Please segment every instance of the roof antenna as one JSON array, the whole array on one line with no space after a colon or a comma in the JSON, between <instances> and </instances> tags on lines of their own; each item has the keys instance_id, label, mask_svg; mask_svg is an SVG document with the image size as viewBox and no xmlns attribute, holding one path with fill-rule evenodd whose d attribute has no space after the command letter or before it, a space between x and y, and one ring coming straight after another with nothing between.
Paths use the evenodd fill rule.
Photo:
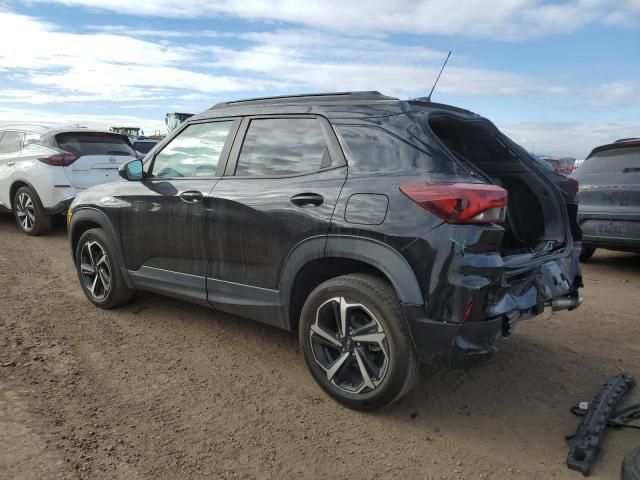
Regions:
<instances>
[{"instance_id":1,"label":"roof antenna","mask_svg":"<svg viewBox=\"0 0 640 480\"><path fill-rule=\"evenodd\" d=\"M436 79L432 88L429 94L426 98L426 102L431 102L431 97L439 80L442 73L451 55L452 51L449 51L449 52Z\"/></svg>"}]
</instances>

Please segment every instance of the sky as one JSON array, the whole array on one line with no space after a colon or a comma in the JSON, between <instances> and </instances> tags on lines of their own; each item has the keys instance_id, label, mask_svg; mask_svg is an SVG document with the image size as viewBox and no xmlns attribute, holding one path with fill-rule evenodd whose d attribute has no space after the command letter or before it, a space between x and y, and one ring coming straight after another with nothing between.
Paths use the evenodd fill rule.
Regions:
<instances>
[{"instance_id":1,"label":"sky","mask_svg":"<svg viewBox=\"0 0 640 480\"><path fill-rule=\"evenodd\" d=\"M454 50L432 100L467 108L492 120L500 129L531 152L584 158L593 147L623 137L640 136L640 0L371 0L367 1L295 0L25 0L18 2L0 0L0 124L19 122L60 122L107 128L115 125L140 126L148 134L165 130L164 114L173 111L198 113L221 101L262 96L335 91L374 90L404 99L427 96L448 50Z\"/></svg>"}]
</instances>

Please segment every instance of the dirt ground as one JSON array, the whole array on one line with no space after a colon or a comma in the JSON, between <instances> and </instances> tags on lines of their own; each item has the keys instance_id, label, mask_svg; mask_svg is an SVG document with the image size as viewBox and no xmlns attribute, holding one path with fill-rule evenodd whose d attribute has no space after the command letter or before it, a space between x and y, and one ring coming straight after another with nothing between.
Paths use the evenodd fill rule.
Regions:
<instances>
[{"instance_id":1,"label":"dirt ground","mask_svg":"<svg viewBox=\"0 0 640 480\"><path fill-rule=\"evenodd\" d=\"M51 235L34 238L19 234L10 216L0 216L0 365L0 477L4 479L80 478L163 479L200 478L281 478L526 479L578 479L580 475L565 468L565 435L574 431L579 421L567 409L581 400L591 400L604 381L623 367L640 378L640 255L600 252L584 267L585 303L579 310L522 322L491 362L468 371L424 367L417 389L397 404L372 414L347 410L327 397L308 375L293 335L253 322L156 295L141 293L131 305L108 312L92 307L80 290L67 246L64 224L60 221ZM627 429L607 432L602 455L592 479L617 479L623 455L640 444L640 431ZM636 392L627 401L640 400Z\"/></svg>"}]
</instances>

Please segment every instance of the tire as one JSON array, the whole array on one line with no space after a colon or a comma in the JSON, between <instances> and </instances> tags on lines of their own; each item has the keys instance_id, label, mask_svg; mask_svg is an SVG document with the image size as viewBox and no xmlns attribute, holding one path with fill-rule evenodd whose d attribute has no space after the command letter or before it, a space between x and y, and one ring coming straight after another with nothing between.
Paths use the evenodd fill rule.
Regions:
<instances>
[{"instance_id":1,"label":"tire","mask_svg":"<svg viewBox=\"0 0 640 480\"><path fill-rule=\"evenodd\" d=\"M582 262L586 262L592 257L595 252L596 248L594 247L582 246L581 252L580 255L580 261Z\"/></svg>"},{"instance_id":2,"label":"tire","mask_svg":"<svg viewBox=\"0 0 640 480\"><path fill-rule=\"evenodd\" d=\"M621 476L621 480L640 480L640 447L634 450L627 455L624 460L622 466Z\"/></svg>"},{"instance_id":3,"label":"tire","mask_svg":"<svg viewBox=\"0 0 640 480\"><path fill-rule=\"evenodd\" d=\"M37 194L29 186L22 186L16 192L13 199L13 212L17 223L22 232L34 236L41 235L48 232L51 228L52 222L52 217L48 215L41 202Z\"/></svg>"},{"instance_id":4,"label":"tire","mask_svg":"<svg viewBox=\"0 0 640 480\"><path fill-rule=\"evenodd\" d=\"M123 277L120 263L113 242L104 230L100 228L87 230L80 238L75 253L76 268L81 287L88 299L98 307L107 309L119 306L130 302L136 291L128 288Z\"/></svg>"},{"instance_id":5,"label":"tire","mask_svg":"<svg viewBox=\"0 0 640 480\"><path fill-rule=\"evenodd\" d=\"M371 275L351 274L328 280L312 291L302 309L299 332L299 340L304 358L316 382L337 401L352 409L361 410L373 410L397 401L412 389L417 379L418 361L398 299L392 287L384 280ZM345 318L346 330L342 325Z\"/></svg>"}]
</instances>

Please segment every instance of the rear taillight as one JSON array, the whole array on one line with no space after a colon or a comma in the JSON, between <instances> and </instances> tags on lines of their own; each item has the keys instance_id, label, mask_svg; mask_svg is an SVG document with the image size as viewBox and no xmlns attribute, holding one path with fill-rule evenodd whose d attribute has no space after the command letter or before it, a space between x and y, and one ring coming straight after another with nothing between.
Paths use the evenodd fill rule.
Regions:
<instances>
[{"instance_id":1,"label":"rear taillight","mask_svg":"<svg viewBox=\"0 0 640 480\"><path fill-rule=\"evenodd\" d=\"M80 157L72 153L64 152L58 154L52 155L48 157L39 158L38 160L46 164L54 166L61 166L65 167L70 165Z\"/></svg>"},{"instance_id":2,"label":"rear taillight","mask_svg":"<svg viewBox=\"0 0 640 480\"><path fill-rule=\"evenodd\" d=\"M400 186L400 190L412 200L425 209L449 223L503 223L505 218L508 198L507 191L495 185L481 184L453 183L447 184L411 183Z\"/></svg>"}]
</instances>

